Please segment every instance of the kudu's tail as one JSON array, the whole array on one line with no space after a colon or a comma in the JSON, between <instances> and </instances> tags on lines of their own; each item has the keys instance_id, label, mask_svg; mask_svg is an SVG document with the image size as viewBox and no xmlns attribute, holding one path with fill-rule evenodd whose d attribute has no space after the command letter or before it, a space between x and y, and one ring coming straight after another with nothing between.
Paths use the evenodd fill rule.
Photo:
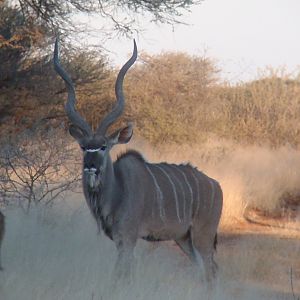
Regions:
<instances>
[{"instance_id":1,"label":"kudu's tail","mask_svg":"<svg viewBox=\"0 0 300 300\"><path fill-rule=\"evenodd\" d=\"M214 243L214 248L216 252L217 250L217 244L218 242L217 233L215 234Z\"/></svg>"}]
</instances>

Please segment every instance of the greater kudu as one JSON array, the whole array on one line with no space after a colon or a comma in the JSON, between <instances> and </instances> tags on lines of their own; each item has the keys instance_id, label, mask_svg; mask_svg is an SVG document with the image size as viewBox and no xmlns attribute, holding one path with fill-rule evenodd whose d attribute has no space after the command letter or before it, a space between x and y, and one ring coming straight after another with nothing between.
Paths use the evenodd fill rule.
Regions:
<instances>
[{"instance_id":1,"label":"greater kudu","mask_svg":"<svg viewBox=\"0 0 300 300\"><path fill-rule=\"evenodd\" d=\"M139 238L149 241L157 241L174 240L195 264L201 263L201 257L209 281L215 276L216 266L213 258L214 248L216 244L217 231L222 209L222 191L218 182L204 174L188 164L179 165L164 163L153 164L147 162L137 151L128 151L113 162L109 153L114 145L128 143L132 136L133 131L131 124L108 135L106 134L108 127L120 117L124 109L125 101L123 93L123 82L125 74L134 63L137 57L137 49L135 41L132 56L120 70L115 84L116 104L112 110L102 121L94 133L89 125L76 110L75 105L76 101L74 86L70 78L59 63L58 50L58 42L56 41L54 53L54 61L55 69L65 82L68 93L68 100L65 107L66 112L71 122L69 129L70 134L77 140L83 152L83 190L89 208L99 227L103 229L106 235L115 242L118 252L118 259L116 265L116 273L122 277L126 277L130 272L134 248Z\"/></svg>"}]
</instances>

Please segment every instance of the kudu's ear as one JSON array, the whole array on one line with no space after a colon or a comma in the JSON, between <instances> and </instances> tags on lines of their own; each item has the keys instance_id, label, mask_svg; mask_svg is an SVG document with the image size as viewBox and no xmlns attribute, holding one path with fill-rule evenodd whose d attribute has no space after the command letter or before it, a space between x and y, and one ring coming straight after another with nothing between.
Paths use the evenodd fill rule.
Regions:
<instances>
[{"instance_id":1,"label":"kudu's ear","mask_svg":"<svg viewBox=\"0 0 300 300\"><path fill-rule=\"evenodd\" d=\"M130 124L125 127L114 132L114 133L109 136L109 140L112 145L119 144L124 144L129 142L133 134L133 128L132 124Z\"/></svg>"},{"instance_id":2,"label":"kudu's ear","mask_svg":"<svg viewBox=\"0 0 300 300\"><path fill-rule=\"evenodd\" d=\"M72 124L69 127L69 131L70 135L80 143L80 141L85 137L85 133L77 126Z\"/></svg>"}]
</instances>

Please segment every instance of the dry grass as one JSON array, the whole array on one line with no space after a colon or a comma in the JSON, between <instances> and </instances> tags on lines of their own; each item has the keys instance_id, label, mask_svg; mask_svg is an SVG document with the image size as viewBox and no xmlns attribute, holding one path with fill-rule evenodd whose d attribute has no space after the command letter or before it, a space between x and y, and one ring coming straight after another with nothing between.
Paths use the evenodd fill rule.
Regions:
<instances>
[{"instance_id":1,"label":"dry grass","mask_svg":"<svg viewBox=\"0 0 300 300\"><path fill-rule=\"evenodd\" d=\"M246 283L254 289L258 290L268 287L272 299L292 299L290 281L290 269L292 265L294 269L294 284L295 294L299 295L300 291L300 267L298 254L300 249L299 239L280 238L275 234L260 233L259 231L249 233L225 234L221 237L219 246L219 253L218 257L221 268L221 273L224 278L230 278L230 281L238 283L231 292L240 293L239 297L233 299L245 299L245 295L244 284Z\"/></svg>"},{"instance_id":2,"label":"dry grass","mask_svg":"<svg viewBox=\"0 0 300 300\"><path fill-rule=\"evenodd\" d=\"M29 215L25 215L19 210L11 208L6 210L7 230L3 245L3 263L5 270L0 276L0 287L1 299L10 300L20 299L25 300L51 300L55 299L72 300L92 299L96 300L130 300L134 299L153 300L159 299L180 300L197 300L206 299L203 285L199 281L199 277L188 260L173 243L148 243L144 241L139 242L135 251L136 263L135 279L131 286L111 289L111 272L117 256L115 247L111 241L103 235L97 235L97 229L82 195L71 194L67 200L57 204L50 209L44 208L33 209ZM231 300L235 299L250 300L292 299L289 275L290 266L294 267L294 291L297 296L300 292L300 271L299 256L300 246L299 239L284 239L275 235L256 233L249 234L235 234L221 233L216 258L219 265L219 278L213 300Z\"/></svg>"},{"instance_id":3,"label":"dry grass","mask_svg":"<svg viewBox=\"0 0 300 300\"><path fill-rule=\"evenodd\" d=\"M221 131L219 132L223 137L233 139L240 142L249 144L260 145L268 144L272 146L278 146L288 144L295 145L299 144L299 121L300 86L299 81L294 79L287 74L281 73L272 70L263 75L261 79L252 82L239 84L235 86L228 86L221 88L216 88L216 96L214 100L219 103L219 116L218 120Z\"/></svg>"}]
</instances>

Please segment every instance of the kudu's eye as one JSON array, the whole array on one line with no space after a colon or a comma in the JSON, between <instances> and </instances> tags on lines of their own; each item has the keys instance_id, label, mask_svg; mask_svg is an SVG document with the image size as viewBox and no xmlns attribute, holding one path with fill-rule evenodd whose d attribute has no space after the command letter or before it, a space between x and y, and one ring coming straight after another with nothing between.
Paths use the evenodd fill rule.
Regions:
<instances>
[{"instance_id":1,"label":"kudu's eye","mask_svg":"<svg viewBox=\"0 0 300 300\"><path fill-rule=\"evenodd\" d=\"M107 146L104 145L100 147L101 152L102 151L105 151L107 147Z\"/></svg>"},{"instance_id":2,"label":"kudu's eye","mask_svg":"<svg viewBox=\"0 0 300 300\"><path fill-rule=\"evenodd\" d=\"M86 149L86 147L82 146L79 147L83 150L81 151L85 151Z\"/></svg>"}]
</instances>

